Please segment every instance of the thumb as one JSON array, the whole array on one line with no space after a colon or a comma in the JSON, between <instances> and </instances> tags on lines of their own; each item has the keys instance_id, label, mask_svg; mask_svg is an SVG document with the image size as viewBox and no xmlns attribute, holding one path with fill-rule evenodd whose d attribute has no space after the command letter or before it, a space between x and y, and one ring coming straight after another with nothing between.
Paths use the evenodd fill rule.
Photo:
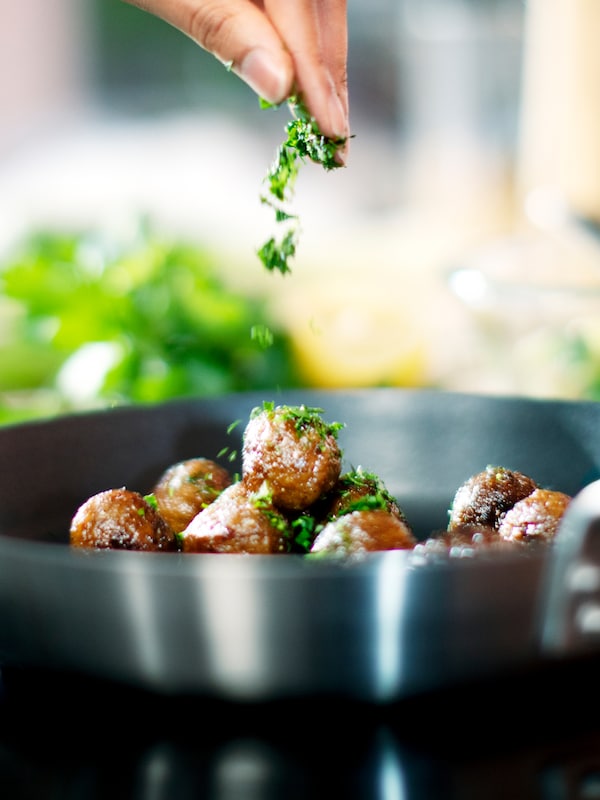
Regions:
<instances>
[{"instance_id":1,"label":"thumb","mask_svg":"<svg viewBox=\"0 0 600 800\"><path fill-rule=\"evenodd\" d=\"M294 70L292 60L276 30L267 17L252 0L125 0L130 3L149 12L176 27L225 64L260 96L272 103L281 103L292 93Z\"/></svg>"}]
</instances>

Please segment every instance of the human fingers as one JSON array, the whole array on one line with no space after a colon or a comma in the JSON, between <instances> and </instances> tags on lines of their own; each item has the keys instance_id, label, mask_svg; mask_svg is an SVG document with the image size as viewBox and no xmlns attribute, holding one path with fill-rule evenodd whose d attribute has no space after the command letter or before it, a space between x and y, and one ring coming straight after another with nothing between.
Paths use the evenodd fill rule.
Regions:
<instances>
[{"instance_id":1,"label":"human fingers","mask_svg":"<svg viewBox=\"0 0 600 800\"><path fill-rule=\"evenodd\" d=\"M338 138L348 137L347 56L347 4L345 0L264 0L265 12L279 33L289 51L293 61L297 87L309 111L325 135Z\"/></svg>"},{"instance_id":2,"label":"human fingers","mask_svg":"<svg viewBox=\"0 0 600 800\"><path fill-rule=\"evenodd\" d=\"M348 46L347 0L326 0L316 4L319 17L319 28L321 35L321 51L327 67L332 78L336 92L339 96L347 117L348 113L348 83L347 68Z\"/></svg>"},{"instance_id":3,"label":"human fingers","mask_svg":"<svg viewBox=\"0 0 600 800\"><path fill-rule=\"evenodd\" d=\"M204 49L210 52L225 64L254 90L258 95L275 104L282 102L291 94L294 84L294 68L293 61L284 44L279 33L262 9L262 0L158 0L124 0L127 2L159 17L185 33Z\"/></svg>"}]
</instances>

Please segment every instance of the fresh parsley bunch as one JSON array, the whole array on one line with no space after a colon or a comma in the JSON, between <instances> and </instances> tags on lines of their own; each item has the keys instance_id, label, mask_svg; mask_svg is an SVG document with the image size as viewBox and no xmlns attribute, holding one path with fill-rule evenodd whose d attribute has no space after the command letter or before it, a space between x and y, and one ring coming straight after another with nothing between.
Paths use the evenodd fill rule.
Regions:
<instances>
[{"instance_id":1,"label":"fresh parsley bunch","mask_svg":"<svg viewBox=\"0 0 600 800\"><path fill-rule=\"evenodd\" d=\"M267 300L235 291L221 274L220 257L205 246L162 237L143 221L133 236L122 241L95 231L42 231L29 233L0 263L0 423L76 410L82 407L157 402L183 396L198 396L297 385L298 381L288 335L272 317Z\"/></svg>"}]
</instances>

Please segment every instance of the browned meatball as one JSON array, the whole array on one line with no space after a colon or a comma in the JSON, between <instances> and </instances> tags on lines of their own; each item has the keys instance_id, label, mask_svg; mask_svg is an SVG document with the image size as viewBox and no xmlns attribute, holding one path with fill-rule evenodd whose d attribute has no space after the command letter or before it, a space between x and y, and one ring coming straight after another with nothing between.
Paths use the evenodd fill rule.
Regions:
<instances>
[{"instance_id":1,"label":"browned meatball","mask_svg":"<svg viewBox=\"0 0 600 800\"><path fill-rule=\"evenodd\" d=\"M175 532L181 532L201 510L214 501L224 488L232 484L232 478L228 470L208 458L193 458L174 464L164 472L153 489L159 512Z\"/></svg>"},{"instance_id":2,"label":"browned meatball","mask_svg":"<svg viewBox=\"0 0 600 800\"><path fill-rule=\"evenodd\" d=\"M323 500L323 512L326 517L331 519L354 510L383 509L397 516L405 521L405 517L396 500L387 489L379 476L358 467L341 475L332 490Z\"/></svg>"},{"instance_id":3,"label":"browned meatball","mask_svg":"<svg viewBox=\"0 0 600 800\"><path fill-rule=\"evenodd\" d=\"M140 493L124 488L105 490L92 496L79 507L72 520L70 528L70 542L72 546L83 548L114 549L148 551L172 551L177 549L177 541L173 532L154 507Z\"/></svg>"},{"instance_id":4,"label":"browned meatball","mask_svg":"<svg viewBox=\"0 0 600 800\"><path fill-rule=\"evenodd\" d=\"M316 537L309 552L315 554L329 554L343 556L362 556L365 552L404 549L411 549L416 545L416 540L409 526L395 515L383 509L355 511L342 515L327 523Z\"/></svg>"},{"instance_id":5,"label":"browned meatball","mask_svg":"<svg viewBox=\"0 0 600 800\"><path fill-rule=\"evenodd\" d=\"M241 480L224 489L217 499L194 518L180 536L182 551L189 553L222 553L277 554L290 552L290 537L287 520L273 505L271 495L264 490L252 491Z\"/></svg>"},{"instance_id":6,"label":"browned meatball","mask_svg":"<svg viewBox=\"0 0 600 800\"><path fill-rule=\"evenodd\" d=\"M523 473L496 466L489 466L484 470L470 478L456 491L450 511L448 531L462 525L487 525L497 529L501 516L517 502L532 493L538 486L532 479Z\"/></svg>"},{"instance_id":7,"label":"browned meatball","mask_svg":"<svg viewBox=\"0 0 600 800\"><path fill-rule=\"evenodd\" d=\"M536 542L550 542L556 534L563 516L571 500L570 496L562 492L539 488L521 500L506 512L499 525L499 535L504 540L526 544Z\"/></svg>"},{"instance_id":8,"label":"browned meatball","mask_svg":"<svg viewBox=\"0 0 600 800\"><path fill-rule=\"evenodd\" d=\"M328 424L323 421L320 410L303 406L275 406L266 403L262 408L254 409L244 432L242 455L242 473L244 481L254 490L267 481L275 506L282 509L299 510L309 507L323 494L333 487L340 475L342 455L337 438L338 431L341 426L336 423Z\"/></svg>"}]
</instances>

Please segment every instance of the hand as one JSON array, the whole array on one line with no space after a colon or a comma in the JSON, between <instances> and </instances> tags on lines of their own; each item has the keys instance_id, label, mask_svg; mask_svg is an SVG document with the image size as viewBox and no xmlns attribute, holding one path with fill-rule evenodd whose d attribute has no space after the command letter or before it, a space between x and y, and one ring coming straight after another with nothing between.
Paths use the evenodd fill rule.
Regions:
<instances>
[{"instance_id":1,"label":"hand","mask_svg":"<svg viewBox=\"0 0 600 800\"><path fill-rule=\"evenodd\" d=\"M260 96L271 103L281 103L294 93L301 94L305 104L323 134L335 138L348 136L347 54L347 0L124 0L161 18L179 29L228 66Z\"/></svg>"}]
</instances>

